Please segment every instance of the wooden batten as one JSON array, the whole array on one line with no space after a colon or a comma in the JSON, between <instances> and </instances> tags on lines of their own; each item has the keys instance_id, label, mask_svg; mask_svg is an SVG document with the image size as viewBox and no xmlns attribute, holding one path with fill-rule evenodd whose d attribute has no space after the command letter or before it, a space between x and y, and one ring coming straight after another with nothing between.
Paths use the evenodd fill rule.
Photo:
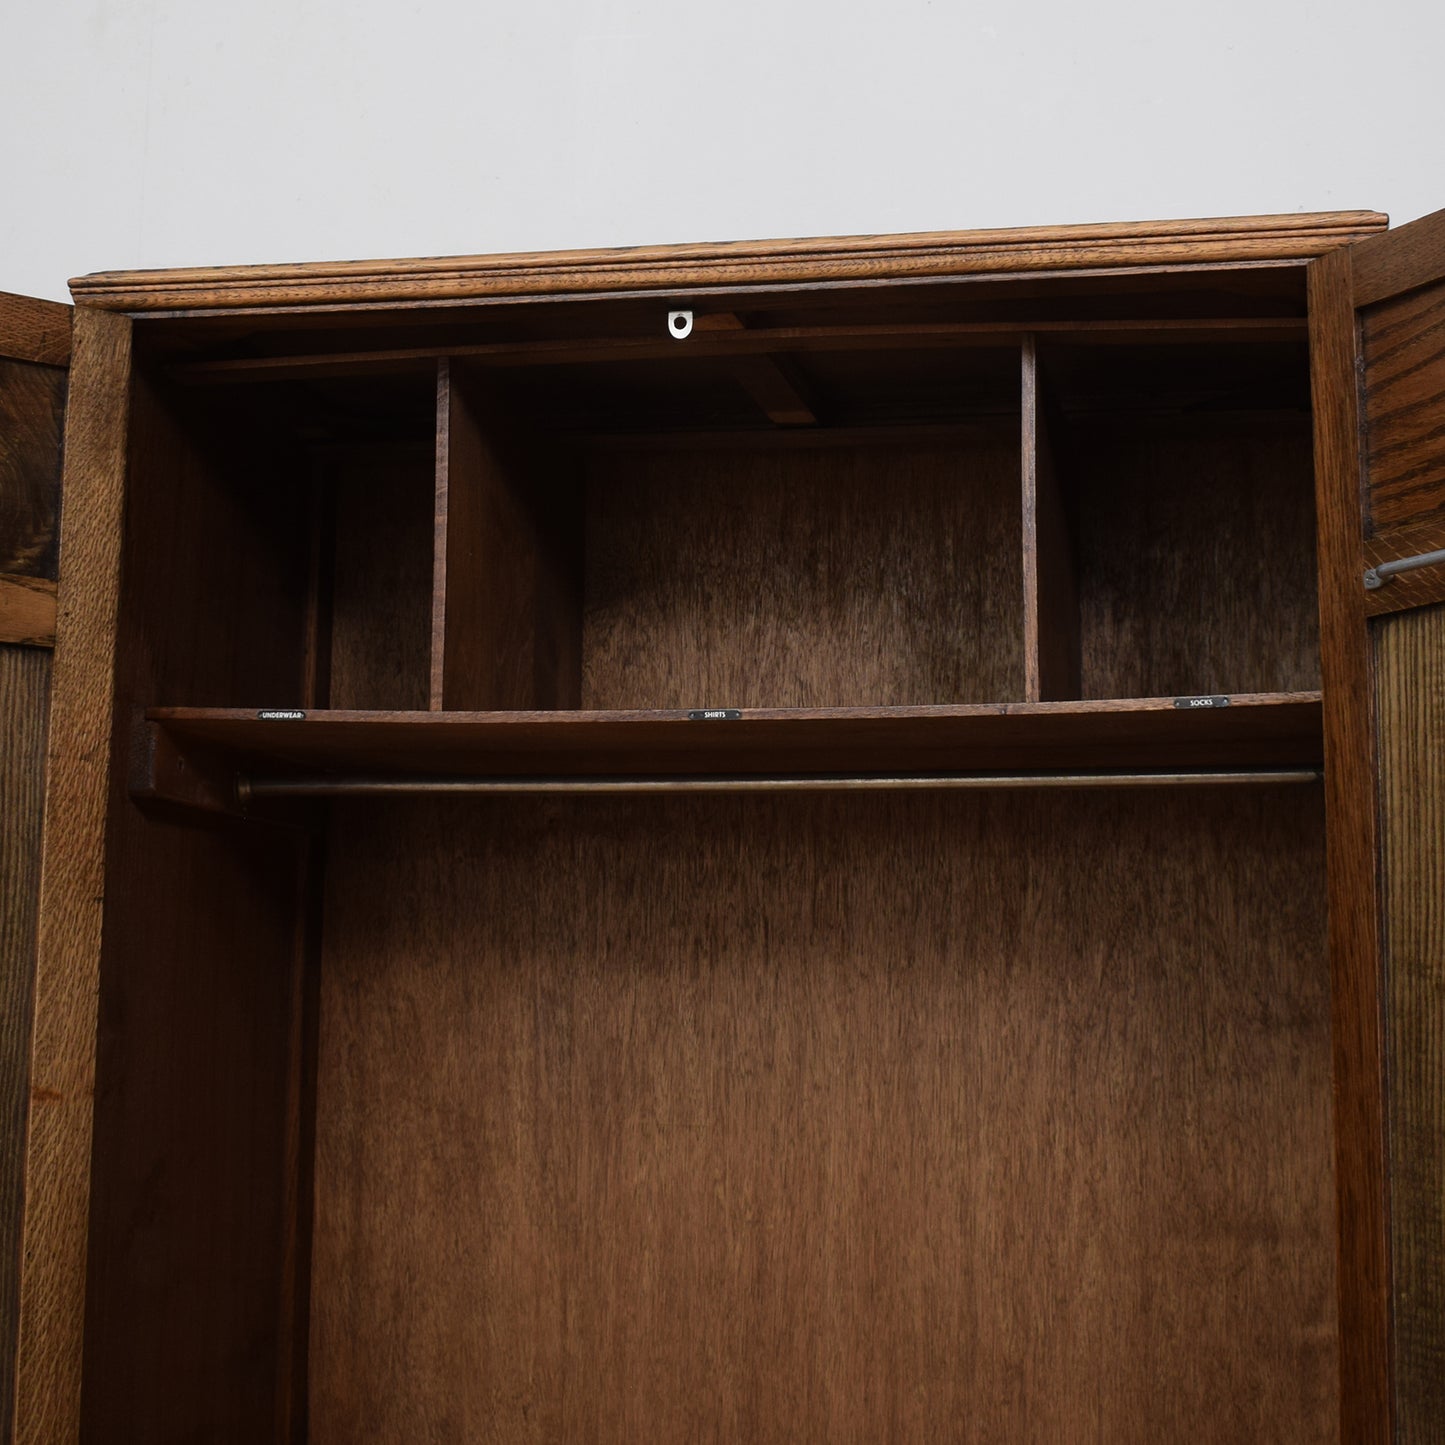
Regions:
<instances>
[{"instance_id":1,"label":"wooden batten","mask_svg":"<svg viewBox=\"0 0 1445 1445\"><path fill-rule=\"evenodd\" d=\"M1028 336L1022 347L1022 444L1026 697L1028 701L1052 701L1078 697L1081 693L1078 584L1074 542L1058 470L1054 438L1057 424L1051 419L1035 336Z\"/></svg>"},{"instance_id":2,"label":"wooden batten","mask_svg":"<svg viewBox=\"0 0 1445 1445\"><path fill-rule=\"evenodd\" d=\"M729 369L771 422L777 426L815 426L818 421L814 408L807 398L807 388L796 369L780 359L766 356L752 356L735 360Z\"/></svg>"}]
</instances>

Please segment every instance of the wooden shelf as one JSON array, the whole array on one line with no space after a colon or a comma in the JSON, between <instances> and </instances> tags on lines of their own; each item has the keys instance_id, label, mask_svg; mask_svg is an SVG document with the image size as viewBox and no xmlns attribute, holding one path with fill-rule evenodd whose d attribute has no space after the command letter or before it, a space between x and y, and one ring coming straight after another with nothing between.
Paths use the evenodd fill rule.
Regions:
<instances>
[{"instance_id":1,"label":"wooden shelf","mask_svg":"<svg viewBox=\"0 0 1445 1445\"><path fill-rule=\"evenodd\" d=\"M140 796L199 806L227 807L236 776L280 777L319 773L371 777L686 777L949 772L1314 767L1323 761L1320 693L1234 695L1227 706L1186 707L1171 699L807 710L747 710L729 720L693 720L685 711L423 712L312 711L293 718L266 717L255 709L151 708L133 790Z\"/></svg>"}]
</instances>

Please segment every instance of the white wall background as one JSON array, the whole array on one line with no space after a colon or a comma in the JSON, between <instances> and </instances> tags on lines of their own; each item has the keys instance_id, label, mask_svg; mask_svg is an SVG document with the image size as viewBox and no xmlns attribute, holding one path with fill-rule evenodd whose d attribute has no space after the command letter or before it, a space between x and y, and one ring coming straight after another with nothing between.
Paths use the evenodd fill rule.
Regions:
<instances>
[{"instance_id":1,"label":"white wall background","mask_svg":"<svg viewBox=\"0 0 1445 1445\"><path fill-rule=\"evenodd\" d=\"M739 0L703 5L682 0L470 0L0 0L0 288L64 299L66 278L92 269L411 255L1367 207L1389 211L1397 223L1445 205L1445 5L1438 0L1221 0L1185 6L1162 0L1038 0L1011 8L997 0Z\"/></svg>"}]
</instances>

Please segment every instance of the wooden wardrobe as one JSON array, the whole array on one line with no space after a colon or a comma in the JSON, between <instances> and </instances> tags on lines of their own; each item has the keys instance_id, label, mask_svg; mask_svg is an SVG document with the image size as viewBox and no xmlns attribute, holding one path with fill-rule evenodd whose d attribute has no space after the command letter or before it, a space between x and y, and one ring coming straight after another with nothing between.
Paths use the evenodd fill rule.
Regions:
<instances>
[{"instance_id":1,"label":"wooden wardrobe","mask_svg":"<svg viewBox=\"0 0 1445 1445\"><path fill-rule=\"evenodd\" d=\"M0 304L0 855L6 868L0 958L0 1378L19 1442L1296 1442L1445 1440L1445 213L1401 228L1359 213L431 260L101 274L72 282L75 306Z\"/></svg>"}]
</instances>

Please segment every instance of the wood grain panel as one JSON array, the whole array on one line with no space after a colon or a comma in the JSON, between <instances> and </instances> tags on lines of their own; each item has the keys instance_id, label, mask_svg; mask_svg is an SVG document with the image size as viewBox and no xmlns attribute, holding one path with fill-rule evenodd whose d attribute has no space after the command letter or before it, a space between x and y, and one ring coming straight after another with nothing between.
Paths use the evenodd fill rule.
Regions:
<instances>
[{"instance_id":1,"label":"wood grain panel","mask_svg":"<svg viewBox=\"0 0 1445 1445\"><path fill-rule=\"evenodd\" d=\"M56 625L56 584L48 579L28 576L0 574L0 644L7 644L49 647L54 645Z\"/></svg>"},{"instance_id":2,"label":"wood grain panel","mask_svg":"<svg viewBox=\"0 0 1445 1445\"><path fill-rule=\"evenodd\" d=\"M83 304L133 311L377 303L408 304L490 297L558 297L696 286L720 287L895 280L978 273L1031 273L1078 268L1159 267L1307 259L1383 229L1389 220L1379 213L1356 211L1214 219L691 245L493 256L101 273L71 280L72 295Z\"/></svg>"},{"instance_id":3,"label":"wood grain panel","mask_svg":"<svg viewBox=\"0 0 1445 1445\"><path fill-rule=\"evenodd\" d=\"M1445 212L1436 212L1384 233L1359 238L1351 246L1352 287L1355 307L1364 307L1414 288L1438 281L1445 275Z\"/></svg>"},{"instance_id":4,"label":"wood grain panel","mask_svg":"<svg viewBox=\"0 0 1445 1445\"><path fill-rule=\"evenodd\" d=\"M73 308L65 304L0 291L0 357L52 367L65 368L70 363Z\"/></svg>"},{"instance_id":5,"label":"wood grain panel","mask_svg":"<svg viewBox=\"0 0 1445 1445\"><path fill-rule=\"evenodd\" d=\"M131 324L127 318L86 310L76 315L71 379L75 394L65 422L67 540L54 665L46 807L52 821L44 843L37 947L14 1437L23 1445L75 1439L79 1431L98 991L103 902L106 896L105 843L113 698L114 640L118 599L130 378Z\"/></svg>"},{"instance_id":6,"label":"wood grain panel","mask_svg":"<svg viewBox=\"0 0 1445 1445\"><path fill-rule=\"evenodd\" d=\"M1399 296L1391 297L1359 312L1359 340L1363 381L1361 393L1367 522L1371 534L1399 526L1445 519L1445 281Z\"/></svg>"},{"instance_id":7,"label":"wood grain panel","mask_svg":"<svg viewBox=\"0 0 1445 1445\"><path fill-rule=\"evenodd\" d=\"M431 701L433 709L575 708L579 688L581 499L576 477L567 475L542 436L523 437L484 378L470 375L462 365L443 359L439 367Z\"/></svg>"},{"instance_id":8,"label":"wood grain panel","mask_svg":"<svg viewBox=\"0 0 1445 1445\"><path fill-rule=\"evenodd\" d=\"M921 444L891 448L752 450L596 454L589 469L582 703L585 708L814 707L1022 699L1024 683L1018 441L1013 428L955 447Z\"/></svg>"},{"instance_id":9,"label":"wood grain panel","mask_svg":"<svg viewBox=\"0 0 1445 1445\"><path fill-rule=\"evenodd\" d=\"M61 460L67 381L65 370L0 359L0 572L55 580L58 556Z\"/></svg>"},{"instance_id":10,"label":"wood grain panel","mask_svg":"<svg viewBox=\"0 0 1445 1445\"><path fill-rule=\"evenodd\" d=\"M1386 1445L1394 1439L1389 1366L1390 1277L1388 1256L1381 1000L1383 988L1379 935L1378 828L1371 670L1363 603L1355 327L1349 256L1329 257L1310 268L1311 364L1318 527L1321 664L1324 682L1330 949L1338 1205L1341 1372L1341 1436L1346 1445Z\"/></svg>"},{"instance_id":11,"label":"wood grain panel","mask_svg":"<svg viewBox=\"0 0 1445 1445\"><path fill-rule=\"evenodd\" d=\"M26 1118L28 1112L31 1022L44 794L45 752L51 661L48 651L0 645L0 1397L5 1413L0 1422L0 1440L11 1440L18 1299Z\"/></svg>"},{"instance_id":12,"label":"wood grain panel","mask_svg":"<svg viewBox=\"0 0 1445 1445\"><path fill-rule=\"evenodd\" d=\"M330 451L319 463L331 501L334 548L330 602L330 702L334 707L426 709L429 695L432 592L433 448L374 443Z\"/></svg>"},{"instance_id":13,"label":"wood grain panel","mask_svg":"<svg viewBox=\"0 0 1445 1445\"><path fill-rule=\"evenodd\" d=\"M1445 655L1445 606L1401 613L1378 624L1375 634L1380 779L1389 1097L1391 1263L1393 1274L1393 1350L1398 1441L1405 1445L1435 1441L1445 1417L1445 986Z\"/></svg>"},{"instance_id":14,"label":"wood grain panel","mask_svg":"<svg viewBox=\"0 0 1445 1445\"><path fill-rule=\"evenodd\" d=\"M1081 417L1073 421L1071 454L1078 493L1078 540L1083 696L1091 698L1310 689L1319 686L1319 642L1309 417L1299 413L1267 413L1261 416Z\"/></svg>"},{"instance_id":15,"label":"wood grain panel","mask_svg":"<svg viewBox=\"0 0 1445 1445\"><path fill-rule=\"evenodd\" d=\"M1328 1010L1320 794L1303 790L1237 797L729 800L542 806L349 805L334 814L321 1017L310 1439L641 1440L1334 1440L1336 1397Z\"/></svg>"}]
</instances>

